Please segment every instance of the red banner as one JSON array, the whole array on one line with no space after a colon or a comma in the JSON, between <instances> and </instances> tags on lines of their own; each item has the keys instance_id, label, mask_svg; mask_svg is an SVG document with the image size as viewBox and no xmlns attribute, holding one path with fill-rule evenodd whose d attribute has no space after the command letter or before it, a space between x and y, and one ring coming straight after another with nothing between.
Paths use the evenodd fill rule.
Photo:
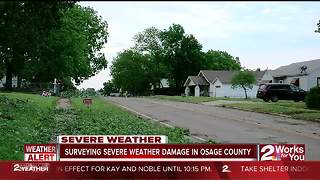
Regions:
<instances>
[{"instance_id":1,"label":"red banner","mask_svg":"<svg viewBox=\"0 0 320 180\"><path fill-rule=\"evenodd\" d=\"M27 161L57 161L57 145L55 144L25 144L24 147L24 160Z\"/></svg>"},{"instance_id":2,"label":"red banner","mask_svg":"<svg viewBox=\"0 0 320 180\"><path fill-rule=\"evenodd\" d=\"M169 179L320 179L320 161L297 161L293 162L285 161L271 161L233 162L185 162L111 162L42 162L6 161L0 162L0 179L42 179L46 178L57 179L73 179L77 178L96 179Z\"/></svg>"},{"instance_id":3,"label":"red banner","mask_svg":"<svg viewBox=\"0 0 320 180\"><path fill-rule=\"evenodd\" d=\"M124 160L128 161L134 159L138 159L158 161L167 161L168 159L183 160L190 160L197 159L203 161L207 159L220 161L233 160L245 161L252 160L258 160L257 155L257 145L253 144L230 144L226 145L206 144L189 144L185 145L181 144L150 144L146 145L140 144L111 144L113 145L105 144L60 144L60 161L74 161L78 160L82 161L95 160L93 161L110 160L114 159L117 161ZM94 158L100 158L98 160Z\"/></svg>"}]
</instances>

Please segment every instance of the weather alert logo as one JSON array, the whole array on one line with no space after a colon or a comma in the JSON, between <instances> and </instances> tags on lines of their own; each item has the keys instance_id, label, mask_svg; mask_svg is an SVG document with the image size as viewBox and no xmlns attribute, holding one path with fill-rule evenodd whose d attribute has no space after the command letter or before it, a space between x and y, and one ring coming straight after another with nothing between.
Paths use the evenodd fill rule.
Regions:
<instances>
[{"instance_id":1,"label":"weather alert logo","mask_svg":"<svg viewBox=\"0 0 320 180\"><path fill-rule=\"evenodd\" d=\"M304 161L305 159L305 145L303 144L264 144L260 145L260 161L281 161L279 160L286 161Z\"/></svg>"}]
</instances>

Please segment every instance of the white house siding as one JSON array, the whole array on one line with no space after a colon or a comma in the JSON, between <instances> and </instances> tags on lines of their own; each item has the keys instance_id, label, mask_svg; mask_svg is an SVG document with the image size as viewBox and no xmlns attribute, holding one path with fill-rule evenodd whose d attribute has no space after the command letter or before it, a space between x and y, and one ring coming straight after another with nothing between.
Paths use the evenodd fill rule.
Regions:
<instances>
[{"instance_id":1,"label":"white house siding","mask_svg":"<svg viewBox=\"0 0 320 180\"><path fill-rule=\"evenodd\" d=\"M245 98L245 94L243 89L241 88L232 89L231 84L225 84L220 87L222 88L216 88L216 97L222 97L239 98ZM258 86L256 85L254 85L252 89L247 91L248 98L256 98L257 90L258 90Z\"/></svg>"},{"instance_id":2,"label":"white house siding","mask_svg":"<svg viewBox=\"0 0 320 180\"><path fill-rule=\"evenodd\" d=\"M214 97L214 84L210 83L209 86L209 96Z\"/></svg>"},{"instance_id":3,"label":"white house siding","mask_svg":"<svg viewBox=\"0 0 320 180\"><path fill-rule=\"evenodd\" d=\"M308 89L306 90L310 90L310 88L317 86L317 80L318 76L320 79L320 67L319 69L310 74L309 73L308 80Z\"/></svg>"},{"instance_id":4,"label":"white house siding","mask_svg":"<svg viewBox=\"0 0 320 180\"><path fill-rule=\"evenodd\" d=\"M293 82L291 81L297 78L299 78L299 87L304 90L307 90L308 88L308 84L307 80L308 76L294 76L292 77L288 77L284 79L283 83L291 84L289 83Z\"/></svg>"},{"instance_id":5,"label":"white house siding","mask_svg":"<svg viewBox=\"0 0 320 180\"><path fill-rule=\"evenodd\" d=\"M222 87L222 82L218 79L217 79L214 84L210 83L209 90L209 95L213 97L217 97L216 94L217 90L219 86Z\"/></svg>"},{"instance_id":6,"label":"white house siding","mask_svg":"<svg viewBox=\"0 0 320 180\"><path fill-rule=\"evenodd\" d=\"M273 77L270 70L267 70L261 79L261 81L266 80L273 80Z\"/></svg>"},{"instance_id":7,"label":"white house siding","mask_svg":"<svg viewBox=\"0 0 320 180\"><path fill-rule=\"evenodd\" d=\"M309 87L308 82L308 76L301 76L300 78L298 77L296 78L299 78L299 86L300 88L307 91L308 89L309 91L308 85Z\"/></svg>"},{"instance_id":8,"label":"white house siding","mask_svg":"<svg viewBox=\"0 0 320 180\"><path fill-rule=\"evenodd\" d=\"M17 76L14 76L12 79L12 87L14 88L18 87L17 86L18 79ZM6 81L6 76L4 76L0 81L0 88L3 88Z\"/></svg>"},{"instance_id":9,"label":"white house siding","mask_svg":"<svg viewBox=\"0 0 320 180\"><path fill-rule=\"evenodd\" d=\"M169 83L168 79L161 79L160 82L160 88L168 88L169 87Z\"/></svg>"},{"instance_id":10,"label":"white house siding","mask_svg":"<svg viewBox=\"0 0 320 180\"><path fill-rule=\"evenodd\" d=\"M195 94L195 97L199 97L200 95L200 88L197 84L195 87L195 92L194 90Z\"/></svg>"},{"instance_id":11,"label":"white house siding","mask_svg":"<svg viewBox=\"0 0 320 180\"><path fill-rule=\"evenodd\" d=\"M196 85L191 79L188 85L189 86L195 86Z\"/></svg>"},{"instance_id":12,"label":"white house siding","mask_svg":"<svg viewBox=\"0 0 320 180\"><path fill-rule=\"evenodd\" d=\"M213 97L222 97L239 98L245 98L244 90L241 88L232 89L231 84L222 84L221 81L217 80L214 84L210 84L209 89L209 95ZM256 98L256 94L258 89L258 85L254 85L252 90L248 90L247 94L249 98ZM220 85L220 89L219 87Z\"/></svg>"}]
</instances>

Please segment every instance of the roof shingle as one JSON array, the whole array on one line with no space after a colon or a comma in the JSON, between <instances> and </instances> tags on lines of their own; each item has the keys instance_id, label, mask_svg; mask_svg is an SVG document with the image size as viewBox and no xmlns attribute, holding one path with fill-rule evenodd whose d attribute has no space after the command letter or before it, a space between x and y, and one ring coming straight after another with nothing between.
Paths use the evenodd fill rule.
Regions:
<instances>
[{"instance_id":1,"label":"roof shingle","mask_svg":"<svg viewBox=\"0 0 320 180\"><path fill-rule=\"evenodd\" d=\"M208 85L209 84L203 77L197 76L188 76L188 78L186 82L187 84L188 79L192 80L196 85Z\"/></svg>"},{"instance_id":2,"label":"roof shingle","mask_svg":"<svg viewBox=\"0 0 320 180\"><path fill-rule=\"evenodd\" d=\"M294 63L284 66L282 66L276 69L271 72L272 76L276 77L287 76L292 76L308 74L318 69L320 69L320 59L316 59L314 60L306 61ZM301 73L301 68L302 66L306 66L307 68L305 72Z\"/></svg>"},{"instance_id":3,"label":"roof shingle","mask_svg":"<svg viewBox=\"0 0 320 180\"><path fill-rule=\"evenodd\" d=\"M205 78L212 83L214 82L217 77L221 82L226 84L230 84L232 79L234 75L235 75L240 71L222 71L204 70L199 71L202 72ZM256 79L256 83L258 83L261 79L265 73L267 71L251 71L249 72L253 73Z\"/></svg>"}]
</instances>

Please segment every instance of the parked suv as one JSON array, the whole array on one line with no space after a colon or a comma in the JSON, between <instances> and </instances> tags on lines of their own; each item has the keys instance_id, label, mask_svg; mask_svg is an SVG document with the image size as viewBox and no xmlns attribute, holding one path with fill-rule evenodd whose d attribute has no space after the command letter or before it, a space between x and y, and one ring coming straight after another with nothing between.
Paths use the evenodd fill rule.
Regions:
<instances>
[{"instance_id":1,"label":"parked suv","mask_svg":"<svg viewBox=\"0 0 320 180\"><path fill-rule=\"evenodd\" d=\"M294 100L295 102L304 101L304 99L306 95L306 91L305 91L294 85L290 84L289 84L267 83L265 84L261 84L257 92L257 98L263 99L266 103L267 102L270 100L273 102L277 102L279 100Z\"/></svg>"}]
</instances>

